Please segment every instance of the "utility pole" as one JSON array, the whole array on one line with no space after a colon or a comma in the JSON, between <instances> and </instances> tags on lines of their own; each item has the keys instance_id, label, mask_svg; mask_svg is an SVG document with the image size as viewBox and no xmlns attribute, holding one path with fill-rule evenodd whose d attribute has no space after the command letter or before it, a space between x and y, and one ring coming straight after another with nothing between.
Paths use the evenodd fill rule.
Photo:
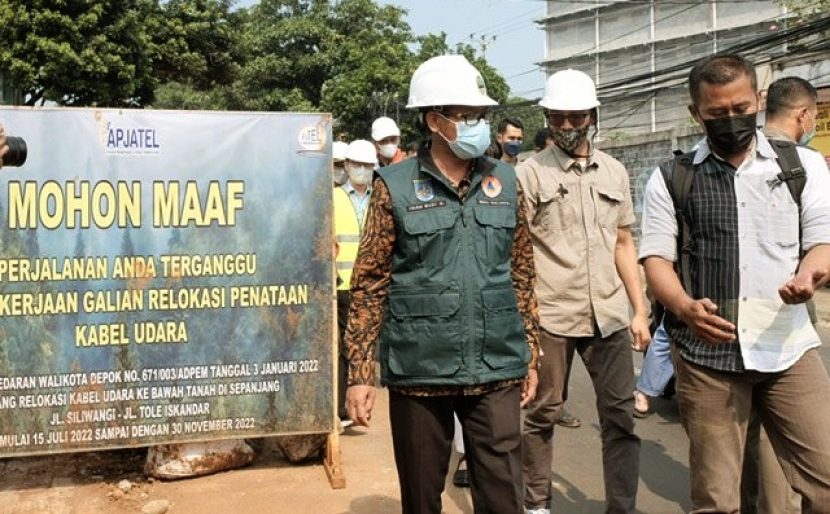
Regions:
<instances>
[{"instance_id":1,"label":"utility pole","mask_svg":"<svg viewBox=\"0 0 830 514\"><path fill-rule=\"evenodd\" d=\"M482 34L479 39L475 39L475 33L470 34L470 38L474 43L478 43L481 51L482 58L486 58L486 50L490 44L496 41L497 37L496 35L489 36L485 34Z\"/></svg>"}]
</instances>

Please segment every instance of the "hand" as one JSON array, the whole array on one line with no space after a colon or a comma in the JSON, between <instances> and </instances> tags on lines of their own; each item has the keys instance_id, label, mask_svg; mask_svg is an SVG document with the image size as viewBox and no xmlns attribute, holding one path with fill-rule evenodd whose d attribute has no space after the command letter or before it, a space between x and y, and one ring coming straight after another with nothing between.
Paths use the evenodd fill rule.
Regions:
<instances>
[{"instance_id":1,"label":"hand","mask_svg":"<svg viewBox=\"0 0 830 514\"><path fill-rule=\"evenodd\" d=\"M356 426L369 426L369 422L374 405L376 394L375 386L361 385L353 385L348 387L346 394L346 406L349 417Z\"/></svg>"},{"instance_id":2,"label":"hand","mask_svg":"<svg viewBox=\"0 0 830 514\"><path fill-rule=\"evenodd\" d=\"M531 369L521 385L521 394L520 407L523 408L527 406L535 397L538 383L538 375L537 370Z\"/></svg>"},{"instance_id":3,"label":"hand","mask_svg":"<svg viewBox=\"0 0 830 514\"><path fill-rule=\"evenodd\" d=\"M639 315L635 315L632 319L630 328L632 335L632 350L639 352L645 352L651 341L651 337L649 323L647 316L644 313Z\"/></svg>"},{"instance_id":4,"label":"hand","mask_svg":"<svg viewBox=\"0 0 830 514\"><path fill-rule=\"evenodd\" d=\"M682 322L683 321L695 336L699 337L708 343L713 344L731 343L736 340L735 333L736 328L732 323L714 314L718 310L718 306L708 298L698 300L692 300L678 315Z\"/></svg>"},{"instance_id":5,"label":"hand","mask_svg":"<svg viewBox=\"0 0 830 514\"><path fill-rule=\"evenodd\" d=\"M778 291L783 302L790 305L803 303L812 298L818 285L825 279L826 272L822 270L814 270L799 273L793 278L784 284Z\"/></svg>"}]
</instances>

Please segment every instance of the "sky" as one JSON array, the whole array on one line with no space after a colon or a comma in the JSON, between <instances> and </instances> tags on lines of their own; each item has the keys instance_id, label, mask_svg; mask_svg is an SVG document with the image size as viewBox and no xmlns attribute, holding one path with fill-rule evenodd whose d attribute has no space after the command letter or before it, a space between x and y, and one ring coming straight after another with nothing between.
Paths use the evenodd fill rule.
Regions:
<instances>
[{"instance_id":1,"label":"sky","mask_svg":"<svg viewBox=\"0 0 830 514\"><path fill-rule=\"evenodd\" d=\"M543 15L546 2L538 0L374 0L380 4L398 5L408 11L406 18L415 36L443 32L447 33L447 42L451 49L458 43L472 43L480 55L483 46L487 61L507 80L512 96L535 98L541 96L544 85L545 76L536 64L544 58L544 33L534 21ZM258 0L240 0L237 6L246 7L258 3Z\"/></svg>"}]
</instances>

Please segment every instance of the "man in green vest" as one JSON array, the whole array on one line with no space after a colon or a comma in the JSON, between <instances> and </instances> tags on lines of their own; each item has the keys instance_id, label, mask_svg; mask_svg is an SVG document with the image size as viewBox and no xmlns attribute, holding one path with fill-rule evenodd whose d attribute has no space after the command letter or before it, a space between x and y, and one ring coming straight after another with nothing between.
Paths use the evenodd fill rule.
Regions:
<instances>
[{"instance_id":1,"label":"man in green vest","mask_svg":"<svg viewBox=\"0 0 830 514\"><path fill-rule=\"evenodd\" d=\"M354 424L369 426L375 399L375 358L380 362L381 384L389 388L389 412L403 513L438 514L451 453L454 413L462 423L475 512L522 513L520 409L535 396L538 327L533 252L521 191L512 167L482 156L490 143L489 108L498 104L488 96L481 74L461 55L430 58L417 69L411 80L408 108L417 109L428 139L415 158L381 169L376 178L351 282L352 299L345 339L350 361L347 407Z\"/></svg>"}]
</instances>

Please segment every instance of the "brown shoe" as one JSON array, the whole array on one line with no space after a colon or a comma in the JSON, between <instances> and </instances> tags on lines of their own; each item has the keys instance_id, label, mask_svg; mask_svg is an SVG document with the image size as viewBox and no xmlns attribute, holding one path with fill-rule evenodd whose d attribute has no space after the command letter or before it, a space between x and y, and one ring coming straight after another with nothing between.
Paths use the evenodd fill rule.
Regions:
<instances>
[{"instance_id":1,"label":"brown shoe","mask_svg":"<svg viewBox=\"0 0 830 514\"><path fill-rule=\"evenodd\" d=\"M570 428L577 428L581 426L581 420L571 414L563 407L560 410L558 418L556 422L559 426Z\"/></svg>"}]
</instances>

